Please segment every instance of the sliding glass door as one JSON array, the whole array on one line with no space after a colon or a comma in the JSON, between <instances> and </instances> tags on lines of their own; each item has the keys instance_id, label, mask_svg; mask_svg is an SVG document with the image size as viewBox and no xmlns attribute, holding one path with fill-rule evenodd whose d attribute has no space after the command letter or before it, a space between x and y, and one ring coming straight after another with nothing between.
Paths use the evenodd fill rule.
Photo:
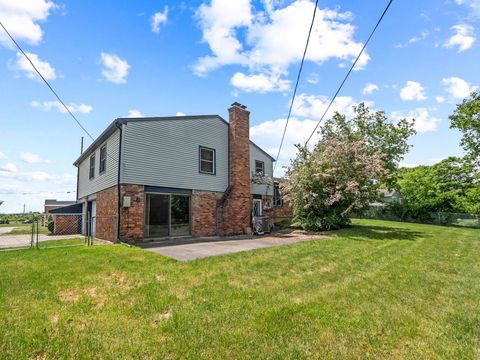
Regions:
<instances>
[{"instance_id":1,"label":"sliding glass door","mask_svg":"<svg viewBox=\"0 0 480 360\"><path fill-rule=\"evenodd\" d=\"M174 236L186 235L190 235L190 196L186 195L168 194L146 194L145 238L150 238Z\"/></svg>"}]
</instances>

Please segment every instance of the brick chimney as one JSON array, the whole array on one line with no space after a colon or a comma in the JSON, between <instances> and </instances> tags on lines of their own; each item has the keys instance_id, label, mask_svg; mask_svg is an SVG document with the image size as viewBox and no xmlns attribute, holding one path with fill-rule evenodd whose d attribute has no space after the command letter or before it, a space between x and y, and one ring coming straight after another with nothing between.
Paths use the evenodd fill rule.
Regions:
<instances>
[{"instance_id":1,"label":"brick chimney","mask_svg":"<svg viewBox=\"0 0 480 360\"><path fill-rule=\"evenodd\" d=\"M223 207L223 229L225 235L243 234L251 232L251 207L250 182L249 125L249 116L250 112L246 110L246 107L236 102L228 109L229 113L229 187L226 201Z\"/></svg>"}]
</instances>

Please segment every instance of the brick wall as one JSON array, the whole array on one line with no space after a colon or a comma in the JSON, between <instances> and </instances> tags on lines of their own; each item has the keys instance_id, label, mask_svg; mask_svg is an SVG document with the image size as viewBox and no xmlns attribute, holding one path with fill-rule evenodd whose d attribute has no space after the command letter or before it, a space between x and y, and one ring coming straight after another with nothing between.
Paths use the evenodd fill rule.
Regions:
<instances>
[{"instance_id":1,"label":"brick wall","mask_svg":"<svg viewBox=\"0 0 480 360\"><path fill-rule=\"evenodd\" d=\"M223 206L223 234L228 235L241 234L250 232L251 201L250 190L249 153L249 112L243 108L238 103L234 103L229 109L229 150L230 182L231 190Z\"/></svg>"},{"instance_id":2,"label":"brick wall","mask_svg":"<svg viewBox=\"0 0 480 360\"><path fill-rule=\"evenodd\" d=\"M53 219L54 221L54 226L53 235L68 235L79 234L81 230L81 223L82 215L54 215Z\"/></svg>"},{"instance_id":3,"label":"brick wall","mask_svg":"<svg viewBox=\"0 0 480 360\"><path fill-rule=\"evenodd\" d=\"M121 199L124 196L131 196L131 207L122 207L120 214L121 219L120 232L120 241L131 242L140 241L144 239L144 213L145 201L144 186L142 185L123 184L121 187Z\"/></svg>"},{"instance_id":4,"label":"brick wall","mask_svg":"<svg viewBox=\"0 0 480 360\"><path fill-rule=\"evenodd\" d=\"M117 224L118 202L117 186L114 186L96 193L96 207L95 230L95 237L101 239L111 241L115 241L117 236Z\"/></svg>"},{"instance_id":5,"label":"brick wall","mask_svg":"<svg viewBox=\"0 0 480 360\"><path fill-rule=\"evenodd\" d=\"M191 232L193 236L211 236L218 235L220 229L217 229L217 204L223 194L215 192L201 191L194 190L192 193L191 202Z\"/></svg>"}]
</instances>

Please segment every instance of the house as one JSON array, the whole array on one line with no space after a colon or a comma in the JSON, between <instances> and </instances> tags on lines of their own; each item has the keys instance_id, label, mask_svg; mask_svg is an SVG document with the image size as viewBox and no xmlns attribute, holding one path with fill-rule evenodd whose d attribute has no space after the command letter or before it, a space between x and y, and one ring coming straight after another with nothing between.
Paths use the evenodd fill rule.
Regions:
<instances>
[{"instance_id":1,"label":"house","mask_svg":"<svg viewBox=\"0 0 480 360\"><path fill-rule=\"evenodd\" d=\"M49 213L53 210L72 205L76 204L76 201L59 201L55 199L46 199L44 202L44 209L43 224L45 227L48 222L48 219Z\"/></svg>"},{"instance_id":2,"label":"house","mask_svg":"<svg viewBox=\"0 0 480 360\"><path fill-rule=\"evenodd\" d=\"M53 224L53 228L52 235L64 235L79 234L83 233L83 225L82 216L83 208L82 204L76 204L74 201L74 204L56 208L49 211L49 213L52 217Z\"/></svg>"},{"instance_id":3,"label":"house","mask_svg":"<svg viewBox=\"0 0 480 360\"><path fill-rule=\"evenodd\" d=\"M229 118L228 122L218 115L209 115L139 118L121 118L114 120L73 164L78 167L77 201L82 204L84 217L92 219L91 231L97 238L132 242L163 237L229 235L251 233L251 216L262 216L264 211L273 207L274 190L273 177L273 158L249 139L249 111L240 103L233 103L228 110Z\"/></svg>"}]
</instances>

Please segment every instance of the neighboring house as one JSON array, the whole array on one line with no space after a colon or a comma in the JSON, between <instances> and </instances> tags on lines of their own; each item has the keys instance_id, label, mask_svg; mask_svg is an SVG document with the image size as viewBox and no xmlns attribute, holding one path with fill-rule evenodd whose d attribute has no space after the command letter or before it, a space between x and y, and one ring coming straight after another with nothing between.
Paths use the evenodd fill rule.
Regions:
<instances>
[{"instance_id":1,"label":"neighboring house","mask_svg":"<svg viewBox=\"0 0 480 360\"><path fill-rule=\"evenodd\" d=\"M57 209L67 206L73 205L77 203L76 201L59 201L55 199L46 199L44 203L44 212L43 223L46 227L46 225L48 221L48 216L51 211Z\"/></svg>"},{"instance_id":2,"label":"neighboring house","mask_svg":"<svg viewBox=\"0 0 480 360\"><path fill-rule=\"evenodd\" d=\"M47 214L52 210L60 208L66 206L73 205L77 203L76 201L59 201L55 199L46 199L44 203L44 213Z\"/></svg>"},{"instance_id":3,"label":"neighboring house","mask_svg":"<svg viewBox=\"0 0 480 360\"><path fill-rule=\"evenodd\" d=\"M264 209L273 207L274 186L272 180L274 159L258 146L249 140L249 113L243 105L235 103L229 109L229 123L217 115L210 115L140 118L120 118L113 121L73 164L78 167L77 199L83 206L83 213L94 218L92 232L97 238L132 242L159 237L228 235L250 233L251 215L263 215ZM268 181L258 181L256 174Z\"/></svg>"},{"instance_id":4,"label":"neighboring house","mask_svg":"<svg viewBox=\"0 0 480 360\"><path fill-rule=\"evenodd\" d=\"M370 206L375 207L383 207L395 201L401 201L401 196L399 192L395 190L381 189L379 191L379 201L374 202L370 204Z\"/></svg>"},{"instance_id":5,"label":"neighboring house","mask_svg":"<svg viewBox=\"0 0 480 360\"><path fill-rule=\"evenodd\" d=\"M74 203L74 204L65 206L50 210L49 213L52 217L54 223L53 230L53 235L62 235L79 234L83 233L83 223L82 221L83 205Z\"/></svg>"}]
</instances>

